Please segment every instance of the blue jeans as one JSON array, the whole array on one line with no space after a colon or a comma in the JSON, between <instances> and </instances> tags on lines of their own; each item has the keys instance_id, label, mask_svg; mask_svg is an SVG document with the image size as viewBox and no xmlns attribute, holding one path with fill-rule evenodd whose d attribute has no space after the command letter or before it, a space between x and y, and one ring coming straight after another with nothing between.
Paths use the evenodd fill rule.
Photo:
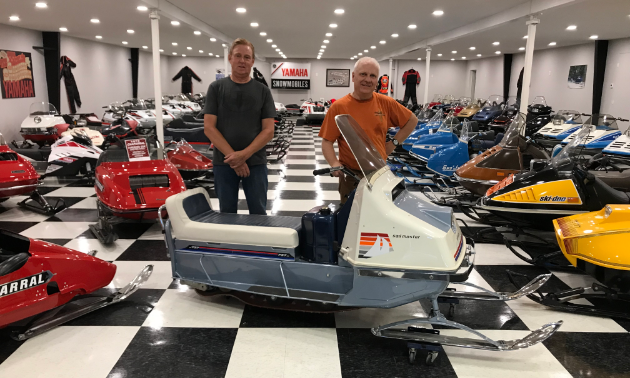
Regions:
<instances>
[{"instance_id":1,"label":"blue jeans","mask_svg":"<svg viewBox=\"0 0 630 378\"><path fill-rule=\"evenodd\" d=\"M219 200L221 213L237 213L238 207L238 200L239 184L242 180L242 184L250 214L257 214L266 215L267 192L268 188L267 164L249 166L250 173L249 177L241 178L236 173L229 165L218 165L213 167L215 186L215 191Z\"/></svg>"}]
</instances>

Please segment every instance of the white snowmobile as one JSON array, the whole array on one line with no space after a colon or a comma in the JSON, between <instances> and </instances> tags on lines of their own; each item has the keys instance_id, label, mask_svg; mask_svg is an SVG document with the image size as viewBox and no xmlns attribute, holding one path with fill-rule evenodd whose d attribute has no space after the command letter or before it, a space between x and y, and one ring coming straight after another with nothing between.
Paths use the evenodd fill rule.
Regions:
<instances>
[{"instance_id":1,"label":"white snowmobile","mask_svg":"<svg viewBox=\"0 0 630 378\"><path fill-rule=\"evenodd\" d=\"M576 131L580 129L583 123L582 116L591 116L574 110L560 110L553 116L551 121L534 134L533 137L537 143L550 150Z\"/></svg>"},{"instance_id":2,"label":"white snowmobile","mask_svg":"<svg viewBox=\"0 0 630 378\"><path fill-rule=\"evenodd\" d=\"M204 295L231 295L248 304L288 310L323 312L350 310L356 308L391 308L417 301L427 306L428 315L373 328L372 333L377 336L407 340L410 360L415 360L417 349L438 344L498 351L514 350L528 347L543 341L557 331L563 321L548 324L519 340L496 341L466 326L447 319L440 311L438 302L462 299L495 300L502 301L516 299L534 292L548 280L551 275L540 275L519 291L512 293L491 292L466 281L473 267L475 253L472 242L464 238L451 208L434 205L423 196L418 196L407 191L401 179L392 172L356 121L347 114L335 118L342 135L349 145L365 176L346 204L335 210L330 207L314 208L301 218L273 216L229 214L213 211L208 193L203 189L194 189L169 197L164 205L168 213L168 220L162 222L174 277ZM463 330L475 335L477 339L438 335L440 331L414 325L441 325ZM348 168L336 167L313 171L314 176L339 170L359 180ZM478 292L463 292L446 290L450 283L476 288ZM431 348L426 362L433 362L439 353Z\"/></svg>"},{"instance_id":3,"label":"white snowmobile","mask_svg":"<svg viewBox=\"0 0 630 378\"><path fill-rule=\"evenodd\" d=\"M163 97L163 103L173 104L179 106L182 110L182 115L187 114L194 115L198 114L201 110L201 106L196 102L195 102L193 98L183 93L181 93L174 96L164 96L169 98L166 102Z\"/></svg>"},{"instance_id":4,"label":"white snowmobile","mask_svg":"<svg viewBox=\"0 0 630 378\"><path fill-rule=\"evenodd\" d=\"M29 112L29 116L22 122L21 126L20 133L26 142L20 147L27 147L34 144L40 145L40 147L53 144L59 137L55 126L59 125L66 124L66 120L60 115L54 105L44 102L35 102L30 105Z\"/></svg>"},{"instance_id":5,"label":"white snowmobile","mask_svg":"<svg viewBox=\"0 0 630 378\"><path fill-rule=\"evenodd\" d=\"M301 100L304 101L300 108L304 111L302 113L305 117L305 122L308 126L308 124L321 124L324 119L328 109L325 105L323 98L318 102L313 100L309 98L308 100Z\"/></svg>"}]
</instances>

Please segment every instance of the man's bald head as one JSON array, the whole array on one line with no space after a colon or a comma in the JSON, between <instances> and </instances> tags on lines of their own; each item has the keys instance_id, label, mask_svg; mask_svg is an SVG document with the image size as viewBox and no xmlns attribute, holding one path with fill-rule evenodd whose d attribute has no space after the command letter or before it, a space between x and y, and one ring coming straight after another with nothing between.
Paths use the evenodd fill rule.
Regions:
<instances>
[{"instance_id":1,"label":"man's bald head","mask_svg":"<svg viewBox=\"0 0 630 378\"><path fill-rule=\"evenodd\" d=\"M368 57L363 57L356 62L352 75L352 79L354 86L354 90L353 94L355 98L365 100L370 99L377 85L379 75L380 67L379 63L374 58Z\"/></svg>"}]
</instances>

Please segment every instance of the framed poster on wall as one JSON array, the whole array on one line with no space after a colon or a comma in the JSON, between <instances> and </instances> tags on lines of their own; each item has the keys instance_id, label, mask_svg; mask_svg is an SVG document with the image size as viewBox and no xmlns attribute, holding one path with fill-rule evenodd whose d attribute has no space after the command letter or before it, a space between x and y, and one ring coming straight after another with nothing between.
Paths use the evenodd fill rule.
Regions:
<instances>
[{"instance_id":1,"label":"framed poster on wall","mask_svg":"<svg viewBox=\"0 0 630 378\"><path fill-rule=\"evenodd\" d=\"M1 90L3 99L35 97L32 62L31 53L7 50L0 49Z\"/></svg>"},{"instance_id":2,"label":"framed poster on wall","mask_svg":"<svg viewBox=\"0 0 630 378\"><path fill-rule=\"evenodd\" d=\"M572 89L580 89L584 88L585 84L585 78L587 69L587 65L577 65L575 66L570 66L568 78L568 87Z\"/></svg>"},{"instance_id":3,"label":"framed poster on wall","mask_svg":"<svg viewBox=\"0 0 630 378\"><path fill-rule=\"evenodd\" d=\"M311 63L306 63L282 62L271 63L271 89L310 89L310 83Z\"/></svg>"},{"instance_id":4,"label":"framed poster on wall","mask_svg":"<svg viewBox=\"0 0 630 378\"><path fill-rule=\"evenodd\" d=\"M350 87L350 69L327 69L326 74L326 87Z\"/></svg>"}]
</instances>

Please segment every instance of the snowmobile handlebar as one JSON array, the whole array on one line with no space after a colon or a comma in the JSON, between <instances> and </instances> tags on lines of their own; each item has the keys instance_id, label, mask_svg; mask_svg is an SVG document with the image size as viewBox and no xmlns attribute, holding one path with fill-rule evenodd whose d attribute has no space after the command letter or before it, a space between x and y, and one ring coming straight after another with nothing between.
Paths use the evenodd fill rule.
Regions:
<instances>
[{"instance_id":1,"label":"snowmobile handlebar","mask_svg":"<svg viewBox=\"0 0 630 378\"><path fill-rule=\"evenodd\" d=\"M337 167L332 167L315 170L314 169L313 174L314 176L318 176L327 174L331 174L333 172L337 171L341 171L345 174L353 178L358 182L362 179L359 177L353 172L349 169L343 166L339 166Z\"/></svg>"}]
</instances>

